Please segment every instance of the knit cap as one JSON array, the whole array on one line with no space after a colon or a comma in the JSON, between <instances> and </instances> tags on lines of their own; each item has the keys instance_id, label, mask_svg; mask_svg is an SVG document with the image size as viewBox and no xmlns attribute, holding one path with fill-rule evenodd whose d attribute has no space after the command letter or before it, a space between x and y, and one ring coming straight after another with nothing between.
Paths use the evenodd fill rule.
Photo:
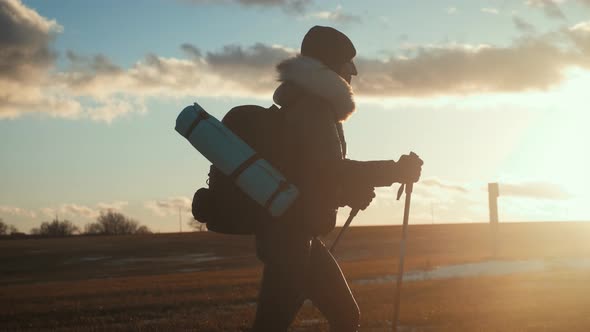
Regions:
<instances>
[{"instance_id":1,"label":"knit cap","mask_svg":"<svg viewBox=\"0 0 590 332\"><path fill-rule=\"evenodd\" d=\"M356 50L350 39L343 33L331 27L315 26L308 31L303 40L301 46L301 55L314 58L320 61L335 72L338 72L345 63L351 61L356 54Z\"/></svg>"}]
</instances>

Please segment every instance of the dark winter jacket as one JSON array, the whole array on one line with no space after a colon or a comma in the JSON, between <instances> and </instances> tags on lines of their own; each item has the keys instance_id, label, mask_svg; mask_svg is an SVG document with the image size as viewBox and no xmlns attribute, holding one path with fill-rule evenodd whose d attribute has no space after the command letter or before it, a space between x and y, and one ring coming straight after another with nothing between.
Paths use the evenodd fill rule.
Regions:
<instances>
[{"instance_id":1,"label":"dark winter jacket","mask_svg":"<svg viewBox=\"0 0 590 332\"><path fill-rule=\"evenodd\" d=\"M346 145L342 128L342 124L355 110L352 90L348 83L335 73L316 60L308 57L300 56L286 60L278 65L279 79L282 83L275 92L274 97L275 102L282 107L286 118L286 128L285 132L287 151L283 165L277 165L289 181L295 184L300 191L300 195L296 202L276 224L264 227L257 232L257 247L259 257L265 262L279 260L292 260L308 253L310 240L315 236L327 234L335 227L337 208L346 204L347 191L354 190L360 186L376 186L387 185L393 182L387 175L387 167L391 168L392 161L378 162L358 162L345 159Z\"/></svg>"}]
</instances>

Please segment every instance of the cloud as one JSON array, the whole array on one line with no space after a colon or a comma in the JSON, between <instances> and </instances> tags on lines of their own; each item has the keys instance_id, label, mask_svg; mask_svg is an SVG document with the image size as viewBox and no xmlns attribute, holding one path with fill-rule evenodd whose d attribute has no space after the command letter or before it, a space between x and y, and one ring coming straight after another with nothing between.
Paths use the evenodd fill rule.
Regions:
<instances>
[{"instance_id":1,"label":"cloud","mask_svg":"<svg viewBox=\"0 0 590 332\"><path fill-rule=\"evenodd\" d=\"M343 12L342 6L338 5L334 11L321 11L308 14L307 18L323 20L329 21L335 23L345 24L350 23L361 23L362 20L360 16L356 15L348 14Z\"/></svg>"},{"instance_id":2,"label":"cloud","mask_svg":"<svg viewBox=\"0 0 590 332\"><path fill-rule=\"evenodd\" d=\"M0 214L5 214L24 217L35 218L37 217L37 214L33 211L17 207L9 206L0 206Z\"/></svg>"},{"instance_id":3,"label":"cloud","mask_svg":"<svg viewBox=\"0 0 590 332\"><path fill-rule=\"evenodd\" d=\"M295 14L304 12L309 5L311 4L311 0L183 0L186 2L196 4L229 4L233 3L241 5L247 7L258 7L262 8L269 7L274 7L281 8L288 13L293 13Z\"/></svg>"},{"instance_id":4,"label":"cloud","mask_svg":"<svg viewBox=\"0 0 590 332\"><path fill-rule=\"evenodd\" d=\"M494 8L481 8L481 12L489 14L495 15L499 14L499 10Z\"/></svg>"},{"instance_id":5,"label":"cloud","mask_svg":"<svg viewBox=\"0 0 590 332\"><path fill-rule=\"evenodd\" d=\"M51 48L51 44L54 40L56 34L62 31L63 27L54 20L46 19L33 10L25 6L18 0L8 0L0 2L0 62L0 118L7 117L15 117L25 112L32 112L43 107L48 113L69 116L78 112L79 104L69 98L65 98L59 92L55 92L49 85L51 81L48 70L52 69L57 55Z\"/></svg>"},{"instance_id":6,"label":"cloud","mask_svg":"<svg viewBox=\"0 0 590 332\"><path fill-rule=\"evenodd\" d=\"M97 204L97 208L102 211L106 211L110 210L115 211L119 211L123 209L124 207L128 206L129 203L125 201L116 201L108 203L104 203L102 202Z\"/></svg>"},{"instance_id":7,"label":"cloud","mask_svg":"<svg viewBox=\"0 0 590 332\"><path fill-rule=\"evenodd\" d=\"M171 197L166 199L153 201L149 201L144 204L144 207L153 212L157 215L162 217L170 215L175 215L178 213L179 209L185 212L191 211L191 207L192 201L190 198L183 196L179 196L175 197Z\"/></svg>"},{"instance_id":8,"label":"cloud","mask_svg":"<svg viewBox=\"0 0 590 332\"><path fill-rule=\"evenodd\" d=\"M227 45L217 50L205 51L190 42L179 46L184 53L182 57L164 57L150 53L126 68L115 63L105 54L84 55L71 50L65 53L63 70L59 71L52 70L53 55L36 62L32 56L20 62L9 57L0 57L0 67L11 64L23 68L0 75L0 117L17 117L27 113L35 113L74 119L88 119L107 122L129 114L146 112L146 102L151 98L175 98L191 96L222 96L263 98L268 99L277 85L275 65L281 61L297 54L297 50L281 46L258 43L249 46ZM549 89L562 81L564 70L574 66L590 69L590 23L582 22L568 28L553 32L553 37L533 35L521 38L506 46L454 44L438 45L414 45L384 59L368 58L360 56L356 59L359 75L352 82L358 96L388 98L403 97L424 98L443 95L460 95ZM21 50L23 54L49 54L51 51L24 51L29 50L50 50L52 35L60 30L59 24L40 16L17 1L8 1L0 5L1 21L14 36L24 35L32 37L16 41L10 38L0 37L5 48ZM31 79L16 73L34 68L39 79ZM514 25L523 30L531 30L527 23L514 16ZM20 20L12 22L8 19L15 16Z\"/></svg>"},{"instance_id":9,"label":"cloud","mask_svg":"<svg viewBox=\"0 0 590 332\"><path fill-rule=\"evenodd\" d=\"M566 18L564 14L561 10L559 6L560 1L556 0L527 0L526 3L529 6L535 8L539 8L543 9L545 16L549 18L556 19L565 20Z\"/></svg>"},{"instance_id":10,"label":"cloud","mask_svg":"<svg viewBox=\"0 0 590 332\"><path fill-rule=\"evenodd\" d=\"M30 112L73 119L86 118L97 121L112 122L115 118L132 113L142 113L146 111L145 104L147 98L172 98L197 95L214 96L250 96L269 93L276 85L276 75L274 67L278 62L294 55L297 51L278 46L270 46L259 43L248 47L237 45L227 45L220 50L203 54L198 47L185 42L181 47L187 58L169 58L148 54L128 68L122 68L104 54L84 55L70 50L65 53L65 70L54 72L49 69L54 57L49 57L35 67L38 74L36 80L30 76L4 75L0 77L0 118L14 118ZM14 68L15 64L2 57L0 67ZM51 38L47 34L38 48L47 49ZM41 20L47 28L36 32L48 32L50 27L58 24ZM13 48L19 49L21 42L3 41L14 44ZM32 61L27 58L21 67L31 66ZM7 18L15 16L0 7ZM25 12L34 12L17 2ZM17 30L20 19L10 30ZM21 27L28 34L27 27ZM20 77L28 77L24 82Z\"/></svg>"},{"instance_id":11,"label":"cloud","mask_svg":"<svg viewBox=\"0 0 590 332\"><path fill-rule=\"evenodd\" d=\"M587 61L542 39L520 39L513 45L506 47L497 47L489 45L463 45L423 46L415 48L409 56L399 57L391 57L385 61L362 58L357 61L360 76L356 80L355 91L361 94L383 96L406 96L421 97L437 95L506 92L517 92L529 90L545 90L561 82L563 70L570 66L588 65Z\"/></svg>"},{"instance_id":12,"label":"cloud","mask_svg":"<svg viewBox=\"0 0 590 332\"><path fill-rule=\"evenodd\" d=\"M468 189L462 185L446 183L438 179L434 178L428 178L430 179L425 179L420 181L420 185L423 185L429 187L435 187L447 190L449 190L462 193L467 193Z\"/></svg>"},{"instance_id":13,"label":"cloud","mask_svg":"<svg viewBox=\"0 0 590 332\"><path fill-rule=\"evenodd\" d=\"M571 39L582 54L586 57L590 56L590 20L585 22L581 22L573 26L565 31L566 35Z\"/></svg>"},{"instance_id":14,"label":"cloud","mask_svg":"<svg viewBox=\"0 0 590 332\"><path fill-rule=\"evenodd\" d=\"M540 182L525 182L527 183L514 184L500 183L500 196L512 196L532 198L536 199L559 200L565 200L571 198L571 197L562 187L555 184Z\"/></svg>"},{"instance_id":15,"label":"cloud","mask_svg":"<svg viewBox=\"0 0 590 332\"><path fill-rule=\"evenodd\" d=\"M411 215L412 222L424 223L437 222L470 222L486 220L487 212L487 196L478 189L480 184L453 183L449 181L432 178L419 181L414 187ZM400 201L396 201L398 187L388 187L386 188L376 188L376 198L369 209L360 215L361 219L366 218L366 222L372 223L385 215L390 216L403 216L403 195Z\"/></svg>"},{"instance_id":16,"label":"cloud","mask_svg":"<svg viewBox=\"0 0 590 332\"><path fill-rule=\"evenodd\" d=\"M60 74L59 82L73 91L76 95L103 99L114 96L121 92L138 97L161 96L212 95L233 90L236 93L245 95L258 92L266 92L276 85L276 75L273 67L280 61L294 55L294 51L278 46L269 46L259 43L246 48L239 45L227 45L220 50L203 54L196 46L186 43L181 45L181 49L188 55L190 59L167 58L149 54L128 69L123 69L115 65L106 57L102 55L87 57L76 54L71 51L67 53L70 64L69 70Z\"/></svg>"},{"instance_id":17,"label":"cloud","mask_svg":"<svg viewBox=\"0 0 590 332\"><path fill-rule=\"evenodd\" d=\"M279 46L270 46L260 43L258 43L246 48L238 45L230 45L226 46L220 51L207 53L206 57L203 59L213 74L218 75L219 78L229 79L252 90L261 92L276 88L276 79L275 66L279 62L295 55L297 51ZM256 84L252 84L255 79Z\"/></svg>"},{"instance_id":18,"label":"cloud","mask_svg":"<svg viewBox=\"0 0 590 332\"><path fill-rule=\"evenodd\" d=\"M56 208L52 208L48 207L40 209L42 213L47 217L53 218L57 216L60 218L74 217L95 218L99 215L99 211L84 205L75 204L71 203L65 203Z\"/></svg>"},{"instance_id":19,"label":"cloud","mask_svg":"<svg viewBox=\"0 0 590 332\"><path fill-rule=\"evenodd\" d=\"M55 208L47 207L41 209L41 213L47 217L52 218L56 216L63 217L78 217L94 219L98 217L102 211L120 211L129 204L125 201L115 201L113 202L100 202L94 207L72 203L64 203Z\"/></svg>"},{"instance_id":20,"label":"cloud","mask_svg":"<svg viewBox=\"0 0 590 332\"><path fill-rule=\"evenodd\" d=\"M531 24L523 19L515 15L515 16L511 17L514 25L520 32L525 33L531 34L536 32L536 28Z\"/></svg>"},{"instance_id":21,"label":"cloud","mask_svg":"<svg viewBox=\"0 0 590 332\"><path fill-rule=\"evenodd\" d=\"M55 35L63 29L55 20L49 20L40 16L37 12L23 5L20 0L5 0L0 3L0 28L1 32L0 39L0 78L5 79L14 79L23 82L27 82L32 79L36 80L45 70L51 66L56 56L50 47Z\"/></svg>"}]
</instances>

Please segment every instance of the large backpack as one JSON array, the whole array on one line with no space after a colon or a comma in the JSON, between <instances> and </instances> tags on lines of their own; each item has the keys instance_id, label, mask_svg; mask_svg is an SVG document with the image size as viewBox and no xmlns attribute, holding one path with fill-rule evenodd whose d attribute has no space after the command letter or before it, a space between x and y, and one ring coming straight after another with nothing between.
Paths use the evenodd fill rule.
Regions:
<instances>
[{"instance_id":1,"label":"large backpack","mask_svg":"<svg viewBox=\"0 0 590 332\"><path fill-rule=\"evenodd\" d=\"M198 221L206 224L208 230L226 234L253 234L259 226L270 220L271 216L262 206L249 197L235 185L234 179L224 174L212 164L209 171L208 188L199 188L193 197L192 210L194 218ZM254 149L260 157L266 160L276 167L284 164L287 153L285 143L285 123L284 112L275 105L268 108L255 105L244 105L232 108L222 119L222 123Z\"/></svg>"}]
</instances>

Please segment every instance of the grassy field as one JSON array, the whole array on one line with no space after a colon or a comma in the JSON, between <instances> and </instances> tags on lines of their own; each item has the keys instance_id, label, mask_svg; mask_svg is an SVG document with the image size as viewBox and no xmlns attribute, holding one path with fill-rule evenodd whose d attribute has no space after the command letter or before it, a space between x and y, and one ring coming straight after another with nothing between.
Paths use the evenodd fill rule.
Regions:
<instances>
[{"instance_id":1,"label":"grassy field","mask_svg":"<svg viewBox=\"0 0 590 332\"><path fill-rule=\"evenodd\" d=\"M255 259L253 239L249 237L222 236L214 233L185 233L121 237L77 237L57 239L0 240L0 331L52 330L57 331L247 331L254 317L256 297L262 265ZM488 224L424 225L410 226L406 262L407 275L420 277L404 283L400 319L404 331L590 331L590 223L517 223L500 225L496 253ZM343 237L337 255L362 311L362 331L379 331L386 327L392 316L395 283L391 281L397 269L401 227L354 227ZM311 304L305 303L293 325L293 331L328 331L327 323ZM491 263L493 272L483 270L471 276L436 275L447 267L454 266L450 271L462 271L467 267L478 267ZM507 266L517 271L499 271ZM330 244L335 233L324 241Z\"/></svg>"}]
</instances>

